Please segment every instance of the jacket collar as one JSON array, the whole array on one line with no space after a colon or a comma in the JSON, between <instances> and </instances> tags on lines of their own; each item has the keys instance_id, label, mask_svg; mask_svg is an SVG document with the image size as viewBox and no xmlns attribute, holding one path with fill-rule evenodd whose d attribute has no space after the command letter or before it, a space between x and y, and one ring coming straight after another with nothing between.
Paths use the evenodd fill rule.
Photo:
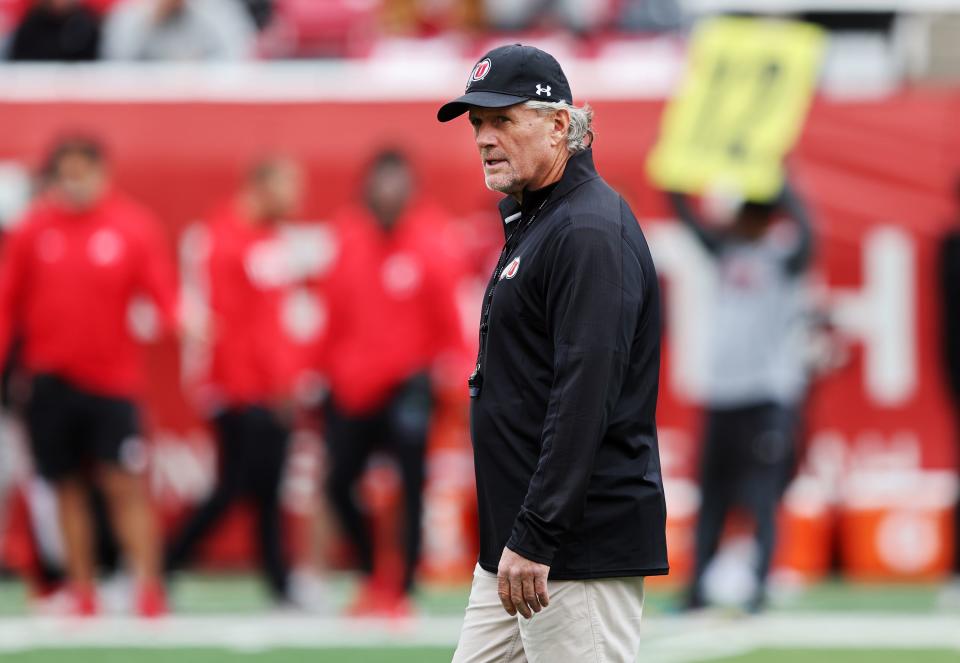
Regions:
<instances>
[{"instance_id":1,"label":"jacket collar","mask_svg":"<svg viewBox=\"0 0 960 663\"><path fill-rule=\"evenodd\" d=\"M518 203L513 196L506 196L498 203L504 232L508 238L519 219L528 217L537 210L553 204L567 195L580 185L586 182L599 177L593 161L592 148L570 156L559 182L534 191L523 190L523 204Z\"/></svg>"}]
</instances>

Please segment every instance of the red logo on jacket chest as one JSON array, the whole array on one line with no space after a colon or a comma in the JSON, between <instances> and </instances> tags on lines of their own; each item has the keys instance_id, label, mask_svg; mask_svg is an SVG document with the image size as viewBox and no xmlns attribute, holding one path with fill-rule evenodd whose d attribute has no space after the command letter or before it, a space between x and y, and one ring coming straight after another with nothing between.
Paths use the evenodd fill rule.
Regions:
<instances>
[{"instance_id":1,"label":"red logo on jacket chest","mask_svg":"<svg viewBox=\"0 0 960 663\"><path fill-rule=\"evenodd\" d=\"M507 279L513 279L517 274L519 269L520 261L520 257L516 257L515 259L510 262L508 266L504 269L500 276L500 280Z\"/></svg>"}]
</instances>

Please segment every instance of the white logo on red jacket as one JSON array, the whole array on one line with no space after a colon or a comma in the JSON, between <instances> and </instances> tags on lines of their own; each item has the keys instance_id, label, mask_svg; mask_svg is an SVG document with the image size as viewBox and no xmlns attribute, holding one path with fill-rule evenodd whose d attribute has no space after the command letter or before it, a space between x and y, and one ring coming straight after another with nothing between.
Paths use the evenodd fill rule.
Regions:
<instances>
[{"instance_id":1,"label":"white logo on red jacket","mask_svg":"<svg viewBox=\"0 0 960 663\"><path fill-rule=\"evenodd\" d=\"M244 265L247 276L251 284L261 290L268 290L280 288L292 282L290 255L282 240L278 238L271 238L257 241L249 247L244 257Z\"/></svg>"},{"instance_id":2,"label":"white logo on red jacket","mask_svg":"<svg viewBox=\"0 0 960 663\"><path fill-rule=\"evenodd\" d=\"M516 257L513 261L512 260L500 275L500 280L507 279L513 279L518 272L520 263L520 257Z\"/></svg>"},{"instance_id":3,"label":"white logo on red jacket","mask_svg":"<svg viewBox=\"0 0 960 663\"><path fill-rule=\"evenodd\" d=\"M387 258L383 264L381 273L383 285L386 291L395 297L404 297L412 295L420 286L422 278L422 270L421 266L414 256L404 253L396 253Z\"/></svg>"},{"instance_id":4,"label":"white logo on red jacket","mask_svg":"<svg viewBox=\"0 0 960 663\"><path fill-rule=\"evenodd\" d=\"M88 256L93 263L100 266L105 266L117 262L120 258L124 249L124 244L123 239L116 231L109 229L99 229L90 236L87 246Z\"/></svg>"}]
</instances>

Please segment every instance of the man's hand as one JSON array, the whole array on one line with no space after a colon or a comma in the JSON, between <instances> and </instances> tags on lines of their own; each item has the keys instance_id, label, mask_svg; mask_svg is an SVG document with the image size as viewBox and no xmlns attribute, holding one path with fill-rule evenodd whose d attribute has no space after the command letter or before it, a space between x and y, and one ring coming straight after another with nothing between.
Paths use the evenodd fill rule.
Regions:
<instances>
[{"instance_id":1,"label":"man's hand","mask_svg":"<svg viewBox=\"0 0 960 663\"><path fill-rule=\"evenodd\" d=\"M518 612L525 618L529 619L548 605L549 601L547 583L550 567L527 559L505 547L498 566L498 595L506 612L514 617Z\"/></svg>"}]
</instances>

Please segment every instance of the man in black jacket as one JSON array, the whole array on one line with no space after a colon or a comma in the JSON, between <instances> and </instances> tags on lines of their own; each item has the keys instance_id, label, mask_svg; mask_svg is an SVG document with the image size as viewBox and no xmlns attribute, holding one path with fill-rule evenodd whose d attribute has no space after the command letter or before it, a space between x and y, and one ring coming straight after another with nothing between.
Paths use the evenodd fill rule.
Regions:
<instances>
[{"instance_id":1,"label":"man in black jacket","mask_svg":"<svg viewBox=\"0 0 960 663\"><path fill-rule=\"evenodd\" d=\"M460 663L494 661L634 661L639 647L638 630L643 604L643 577L667 573L665 510L655 419L659 367L660 327L657 277L643 233L625 201L598 176L592 159L592 109L574 107L568 82L555 58L532 47L514 45L493 49L473 67L465 94L439 109L438 120L448 121L468 111L488 188L507 194L500 206L507 241L483 299L478 360L470 380L471 416L480 516L480 555L455 662Z\"/></svg>"},{"instance_id":2,"label":"man in black jacket","mask_svg":"<svg viewBox=\"0 0 960 663\"><path fill-rule=\"evenodd\" d=\"M950 393L955 405L955 410L960 414L960 214L956 223L943 237L940 247L939 271L941 291L943 328L942 335L942 348ZM955 580L944 597L944 603L960 606L960 501L955 507L955 538L953 571ZM957 203L960 204L960 181L958 179L955 190Z\"/></svg>"}]
</instances>

